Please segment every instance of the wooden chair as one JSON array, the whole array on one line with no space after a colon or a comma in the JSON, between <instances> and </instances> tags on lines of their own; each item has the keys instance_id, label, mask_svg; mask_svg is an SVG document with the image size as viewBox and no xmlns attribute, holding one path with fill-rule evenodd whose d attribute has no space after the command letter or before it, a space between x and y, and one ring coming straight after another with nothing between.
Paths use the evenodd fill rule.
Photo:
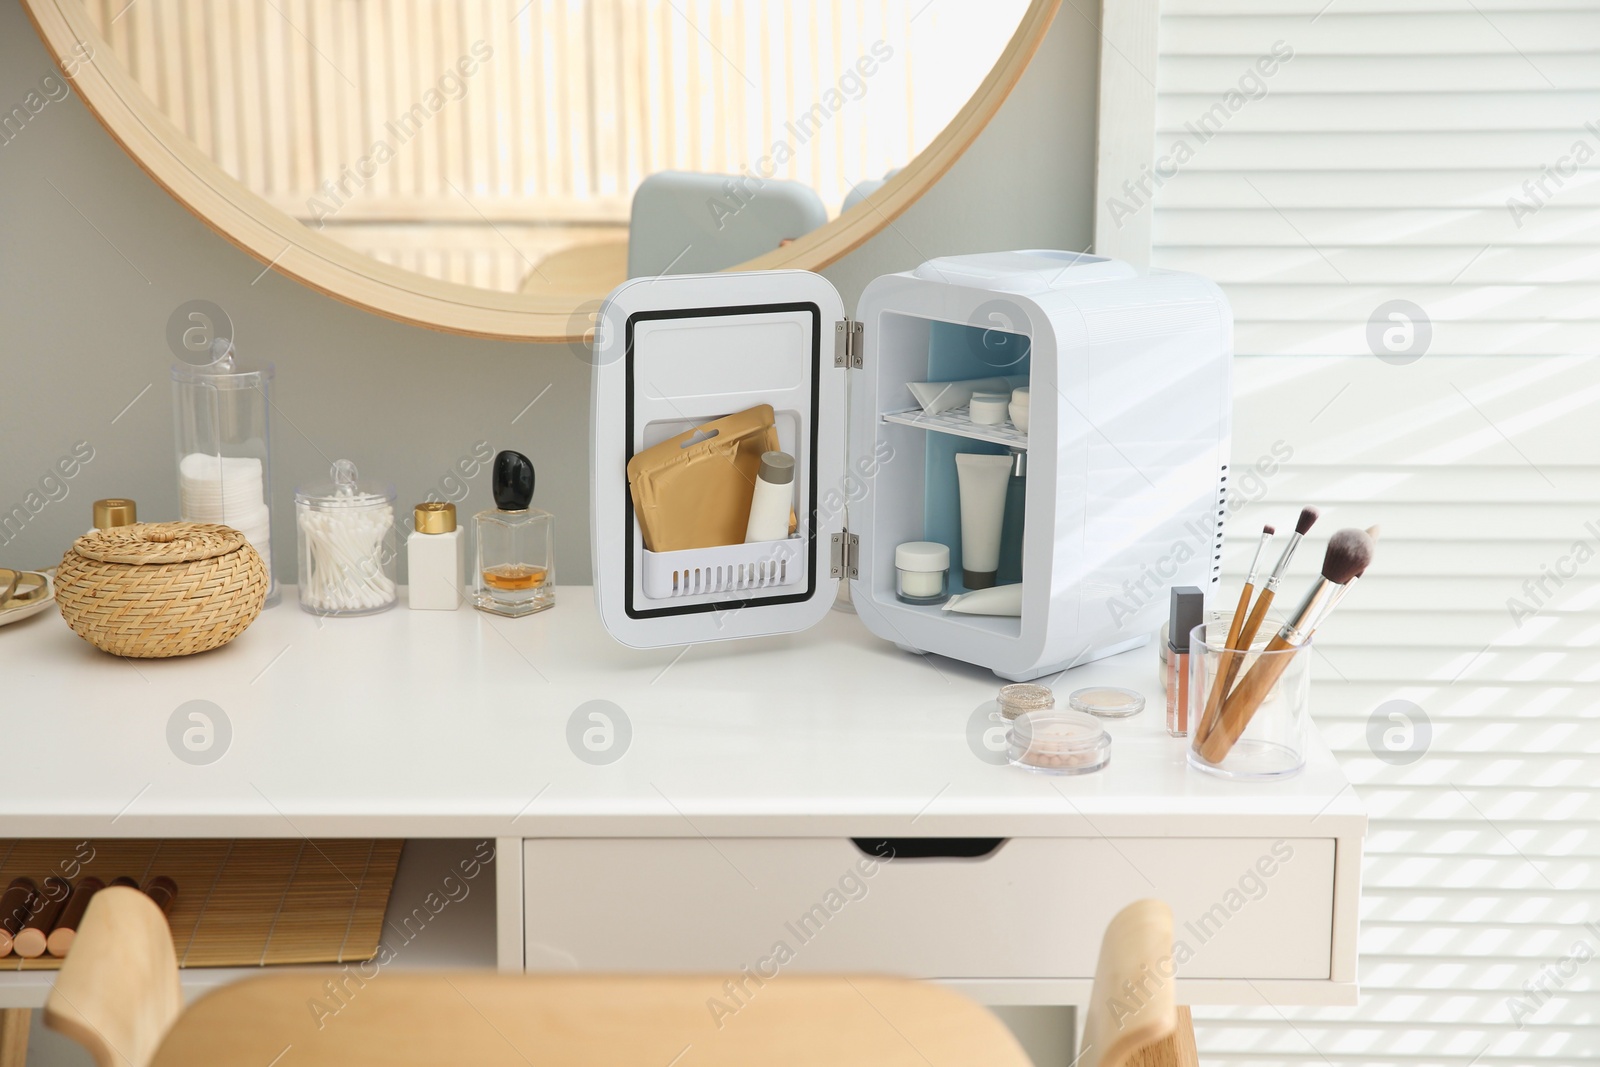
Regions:
<instances>
[{"instance_id":1,"label":"wooden chair","mask_svg":"<svg viewBox=\"0 0 1600 1067\"><path fill-rule=\"evenodd\" d=\"M89 1048L99 1067L265 1067L292 1049L294 1067L416 1067L470 1063L477 1067L522 1067L629 1063L718 1067L749 1064L926 1067L927 1062L978 1067L1029 1067L1028 1059L1005 1026L980 1006L940 986L907 980L860 976L652 976L530 975L398 972L374 963L311 971L285 971L224 986L183 1011L170 935L158 910L134 890L106 889L95 896L47 1006L46 1023Z\"/></svg>"},{"instance_id":2,"label":"wooden chair","mask_svg":"<svg viewBox=\"0 0 1600 1067\"><path fill-rule=\"evenodd\" d=\"M293 1047L296 1067L396 1067L472 1063L477 1067L693 1062L697 1067L756 1064L912 1067L929 1063L1030 1067L1010 1032L988 1011L943 987L903 979L817 976L560 976L392 972L372 963L318 971L282 972L225 986L184 1011L170 933L158 908L136 889L110 888L95 895L45 1009L45 1023L88 1048L98 1067L223 1067L274 1063ZM1104 934L1077 1067L1197 1067L1192 1021L1173 1001L1171 911L1159 900L1142 900L1119 912Z\"/></svg>"},{"instance_id":3,"label":"wooden chair","mask_svg":"<svg viewBox=\"0 0 1600 1067\"><path fill-rule=\"evenodd\" d=\"M33 1012L27 1008L0 1009L0 1067L26 1067L29 1035Z\"/></svg>"},{"instance_id":4,"label":"wooden chair","mask_svg":"<svg viewBox=\"0 0 1600 1067\"><path fill-rule=\"evenodd\" d=\"M1173 949L1173 922L1170 908L1161 900L1147 899L1130 904L1115 916L1104 933L1089 1005L1081 1026L1082 1038L1076 1067L1199 1067L1190 1009L1174 1004Z\"/></svg>"},{"instance_id":5,"label":"wooden chair","mask_svg":"<svg viewBox=\"0 0 1600 1067\"><path fill-rule=\"evenodd\" d=\"M69 956L58 974L44 1011L46 1025L68 1036L88 1050L98 1067L146 1067L184 1006L170 928L158 906L140 891L126 887L109 887L92 897Z\"/></svg>"}]
</instances>

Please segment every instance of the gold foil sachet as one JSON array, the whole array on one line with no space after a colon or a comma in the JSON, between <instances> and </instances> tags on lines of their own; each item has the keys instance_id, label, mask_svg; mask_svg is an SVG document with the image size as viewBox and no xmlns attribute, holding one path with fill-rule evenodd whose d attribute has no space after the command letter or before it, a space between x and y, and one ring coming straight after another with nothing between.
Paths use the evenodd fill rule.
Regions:
<instances>
[{"instance_id":1,"label":"gold foil sachet","mask_svg":"<svg viewBox=\"0 0 1600 1067\"><path fill-rule=\"evenodd\" d=\"M645 548L656 553L743 543L762 454L780 448L771 405L763 404L700 425L633 455L627 465L627 477Z\"/></svg>"}]
</instances>

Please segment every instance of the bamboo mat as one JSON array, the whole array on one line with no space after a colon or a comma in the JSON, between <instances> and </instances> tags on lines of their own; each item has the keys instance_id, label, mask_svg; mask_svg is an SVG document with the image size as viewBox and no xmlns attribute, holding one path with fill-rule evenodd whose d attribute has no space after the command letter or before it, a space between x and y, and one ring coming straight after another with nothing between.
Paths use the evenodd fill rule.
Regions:
<instances>
[{"instance_id":1,"label":"bamboo mat","mask_svg":"<svg viewBox=\"0 0 1600 1067\"><path fill-rule=\"evenodd\" d=\"M56 840L0 840L0 888L25 875L39 885L51 874L75 883L89 874L108 884L120 875L135 878L142 887L152 877L166 875L179 885L178 896L168 917L180 966L245 966L369 960L376 954L384 916L403 844L401 840ZM49 956L27 961L13 955L0 960L0 969L56 969L63 961Z\"/></svg>"}]
</instances>

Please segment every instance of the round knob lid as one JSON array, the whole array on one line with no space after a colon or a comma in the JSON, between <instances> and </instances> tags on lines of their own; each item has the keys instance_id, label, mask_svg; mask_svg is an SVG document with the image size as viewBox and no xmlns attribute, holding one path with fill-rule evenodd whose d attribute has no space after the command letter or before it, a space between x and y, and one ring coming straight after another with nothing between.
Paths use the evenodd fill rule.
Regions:
<instances>
[{"instance_id":1,"label":"round knob lid","mask_svg":"<svg viewBox=\"0 0 1600 1067\"><path fill-rule=\"evenodd\" d=\"M535 472L531 461L525 456L515 451L507 450L498 453L494 461L492 479L492 492L497 508L509 511L519 511L528 509L535 487Z\"/></svg>"}]
</instances>

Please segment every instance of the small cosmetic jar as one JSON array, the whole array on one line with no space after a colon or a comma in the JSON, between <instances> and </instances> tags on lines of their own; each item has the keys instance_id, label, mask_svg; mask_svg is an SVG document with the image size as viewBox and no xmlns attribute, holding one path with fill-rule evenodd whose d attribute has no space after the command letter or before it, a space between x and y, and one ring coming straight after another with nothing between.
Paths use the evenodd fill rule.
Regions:
<instances>
[{"instance_id":1,"label":"small cosmetic jar","mask_svg":"<svg viewBox=\"0 0 1600 1067\"><path fill-rule=\"evenodd\" d=\"M901 543L895 549L896 595L902 601L914 604L936 604L945 601L948 595L948 574L950 563L950 549L945 545L937 542L916 541Z\"/></svg>"},{"instance_id":2,"label":"small cosmetic jar","mask_svg":"<svg viewBox=\"0 0 1600 1067\"><path fill-rule=\"evenodd\" d=\"M1072 710L1087 713L1103 718L1123 718L1138 714L1145 706L1146 701L1141 693L1128 688L1109 686L1096 686L1076 690L1069 695L1068 704Z\"/></svg>"},{"instance_id":3,"label":"small cosmetic jar","mask_svg":"<svg viewBox=\"0 0 1600 1067\"><path fill-rule=\"evenodd\" d=\"M1008 399L1005 393L974 392L971 397L969 408L972 423L980 425L999 425L1006 422Z\"/></svg>"},{"instance_id":4,"label":"small cosmetic jar","mask_svg":"<svg viewBox=\"0 0 1600 1067\"><path fill-rule=\"evenodd\" d=\"M1021 714L1052 709L1056 703L1053 691L1045 686L1028 683L1014 683L1002 687L997 701L1002 717L1007 720L1012 720Z\"/></svg>"},{"instance_id":5,"label":"small cosmetic jar","mask_svg":"<svg viewBox=\"0 0 1600 1067\"><path fill-rule=\"evenodd\" d=\"M1033 772L1055 775L1074 775L1092 773L1105 767L1110 761L1111 737L1095 717L1080 712L1050 710L1022 714L1015 719L1007 733L1007 755L1011 764Z\"/></svg>"},{"instance_id":6,"label":"small cosmetic jar","mask_svg":"<svg viewBox=\"0 0 1600 1067\"><path fill-rule=\"evenodd\" d=\"M1019 387L1012 392L1008 409L1011 422L1022 432L1027 432L1029 425L1029 408L1030 398L1029 387Z\"/></svg>"}]
</instances>

